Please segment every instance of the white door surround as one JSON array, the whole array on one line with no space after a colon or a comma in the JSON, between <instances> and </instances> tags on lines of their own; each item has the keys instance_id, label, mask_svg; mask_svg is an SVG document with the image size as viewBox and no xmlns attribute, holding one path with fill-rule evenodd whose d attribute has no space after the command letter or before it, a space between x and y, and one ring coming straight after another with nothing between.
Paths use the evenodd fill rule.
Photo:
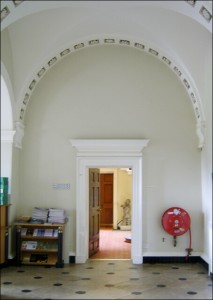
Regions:
<instances>
[{"instance_id":1,"label":"white door surround","mask_svg":"<svg viewBox=\"0 0 213 300\"><path fill-rule=\"evenodd\" d=\"M77 176L76 181L76 257L76 263L85 263L88 258L89 236L89 181L88 172L89 168L114 168L127 167L132 168L132 220L131 235L132 239L131 248L131 259L134 264L139 264L143 263L142 246L142 151L144 147L146 147L149 141L144 139L138 140L125 140L121 139L117 140L84 140L76 139L74 140L70 140L72 146L76 148L76 159L77 167L76 172Z\"/></svg>"}]
</instances>

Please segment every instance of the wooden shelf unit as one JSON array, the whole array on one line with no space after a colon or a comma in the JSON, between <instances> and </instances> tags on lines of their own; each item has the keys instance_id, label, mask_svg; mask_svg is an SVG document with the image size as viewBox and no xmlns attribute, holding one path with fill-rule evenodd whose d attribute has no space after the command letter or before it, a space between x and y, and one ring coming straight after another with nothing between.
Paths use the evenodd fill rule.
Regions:
<instances>
[{"instance_id":1,"label":"wooden shelf unit","mask_svg":"<svg viewBox=\"0 0 213 300\"><path fill-rule=\"evenodd\" d=\"M58 224L46 223L42 224L28 223L15 223L16 233L16 261L18 265L50 265L62 268L64 264L62 256L63 250L63 242L64 224ZM55 235L50 235L50 229L53 234L55 231Z\"/></svg>"},{"instance_id":2,"label":"wooden shelf unit","mask_svg":"<svg viewBox=\"0 0 213 300\"><path fill-rule=\"evenodd\" d=\"M0 265L7 265L8 259L8 246L9 234L9 230L11 227L9 223L9 206L10 208L11 204L6 204L4 205L0 205Z\"/></svg>"}]
</instances>

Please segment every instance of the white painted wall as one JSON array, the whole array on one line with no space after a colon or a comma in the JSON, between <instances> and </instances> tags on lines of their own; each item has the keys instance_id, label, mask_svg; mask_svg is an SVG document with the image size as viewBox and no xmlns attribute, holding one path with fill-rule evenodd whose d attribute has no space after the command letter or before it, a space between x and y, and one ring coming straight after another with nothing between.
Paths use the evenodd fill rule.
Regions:
<instances>
[{"instance_id":1,"label":"white painted wall","mask_svg":"<svg viewBox=\"0 0 213 300\"><path fill-rule=\"evenodd\" d=\"M180 206L188 211L192 220L192 240L193 256L203 251L203 237L204 231L202 210L201 187L201 154L197 147L197 138L195 132L195 120L190 101L183 86L174 74L161 62L151 55L123 46L95 46L87 49L83 49L68 56L49 71L36 87L28 107L25 122L26 129L20 156L20 197L16 205L18 214L31 214L34 206L60 207L65 209L69 217L69 221L66 227L64 255L65 262L68 262L68 252L75 252L76 169L74 151L70 144L68 139L94 139L103 138L118 139L145 138L150 140L149 146L144 150L143 165L143 222L143 242L145 246L145 255L185 255L189 240L187 234L178 238L178 246L174 248L172 242L172 238L165 233L161 225L161 216L166 209L172 206ZM51 186L55 183L70 183L70 190L54 190ZM166 237L166 241L162 243L162 237Z\"/></svg>"},{"instance_id":2,"label":"white painted wall","mask_svg":"<svg viewBox=\"0 0 213 300\"><path fill-rule=\"evenodd\" d=\"M202 153L202 196L203 202L202 208L204 216L204 252L202 257L209 263L209 272L213 272L212 243L212 229L213 225L212 220L212 184L213 180L212 159L212 87L212 45L208 47L208 54L206 57L205 66L206 64L205 81L205 90L204 88L205 93L203 99L204 106L206 118L205 143Z\"/></svg>"},{"instance_id":3,"label":"white painted wall","mask_svg":"<svg viewBox=\"0 0 213 300\"><path fill-rule=\"evenodd\" d=\"M15 131L13 131L13 116L12 105L13 101L12 92L10 95L8 85L10 83L7 79L7 85L4 79L9 77L2 63L1 65L1 71L4 76L1 75L1 177L8 177L8 203L12 203L13 205L9 207L9 224L13 223L15 216L15 204L14 199L18 199L14 196L11 200L12 181L13 173L12 165L13 165L12 161L13 153L13 138ZM8 257L11 258L15 257L13 252L11 256L11 251L14 247L13 239L13 235L11 227L9 229L9 238L8 242L9 250ZM15 185L18 186L18 184Z\"/></svg>"},{"instance_id":4,"label":"white painted wall","mask_svg":"<svg viewBox=\"0 0 213 300\"><path fill-rule=\"evenodd\" d=\"M8 177L9 183L9 188L8 193L11 194L11 183L12 163L12 147L14 131L13 130L13 119L12 112L11 101L7 85L2 75L1 76L1 177Z\"/></svg>"}]
</instances>

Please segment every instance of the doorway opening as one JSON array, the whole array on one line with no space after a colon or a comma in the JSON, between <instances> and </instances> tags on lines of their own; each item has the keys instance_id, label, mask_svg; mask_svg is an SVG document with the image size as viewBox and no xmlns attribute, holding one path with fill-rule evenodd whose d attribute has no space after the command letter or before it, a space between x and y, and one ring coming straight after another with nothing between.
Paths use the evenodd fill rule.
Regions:
<instances>
[{"instance_id":1,"label":"doorway opening","mask_svg":"<svg viewBox=\"0 0 213 300\"><path fill-rule=\"evenodd\" d=\"M131 168L99 168L100 176L100 225L98 232L95 232L95 237L98 233L99 241L98 248L88 257L91 259L131 259L131 212L132 190L132 172ZM92 224L92 228L89 229L89 237L93 229L95 230L95 224ZM90 223L93 223L90 215L89 217ZM90 213L94 214L93 211ZM92 192L90 196L94 193ZM91 227L91 224L88 226Z\"/></svg>"},{"instance_id":2,"label":"doorway opening","mask_svg":"<svg viewBox=\"0 0 213 300\"><path fill-rule=\"evenodd\" d=\"M103 228L100 228L99 235L99 251L97 252L93 255L88 258L91 260L131 260L131 244L128 239L129 239L129 237L130 231L115 230L111 228L107 227Z\"/></svg>"},{"instance_id":3,"label":"doorway opening","mask_svg":"<svg viewBox=\"0 0 213 300\"><path fill-rule=\"evenodd\" d=\"M131 140L72 140L70 141L76 150L76 163L77 167L76 174L76 246L76 263L85 263L88 257L89 231L88 233L89 223L89 169L92 168L108 167L113 168L123 168L123 166L132 169L132 208L131 241L131 259L134 264L141 264L143 260L142 233L142 152L143 148L147 146L149 140Z\"/></svg>"}]
</instances>

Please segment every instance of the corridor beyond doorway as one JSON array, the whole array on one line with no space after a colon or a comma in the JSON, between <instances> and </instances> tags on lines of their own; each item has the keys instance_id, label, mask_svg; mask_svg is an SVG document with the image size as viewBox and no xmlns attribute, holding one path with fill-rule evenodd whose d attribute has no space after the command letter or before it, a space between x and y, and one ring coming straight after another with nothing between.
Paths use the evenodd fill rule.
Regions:
<instances>
[{"instance_id":1,"label":"corridor beyond doorway","mask_svg":"<svg viewBox=\"0 0 213 300\"><path fill-rule=\"evenodd\" d=\"M131 243L130 243L126 241L126 237L130 237L131 233L131 231L114 230L111 228L101 228L100 231L100 241L99 250L97 253L90 257L90 259L131 259Z\"/></svg>"}]
</instances>

